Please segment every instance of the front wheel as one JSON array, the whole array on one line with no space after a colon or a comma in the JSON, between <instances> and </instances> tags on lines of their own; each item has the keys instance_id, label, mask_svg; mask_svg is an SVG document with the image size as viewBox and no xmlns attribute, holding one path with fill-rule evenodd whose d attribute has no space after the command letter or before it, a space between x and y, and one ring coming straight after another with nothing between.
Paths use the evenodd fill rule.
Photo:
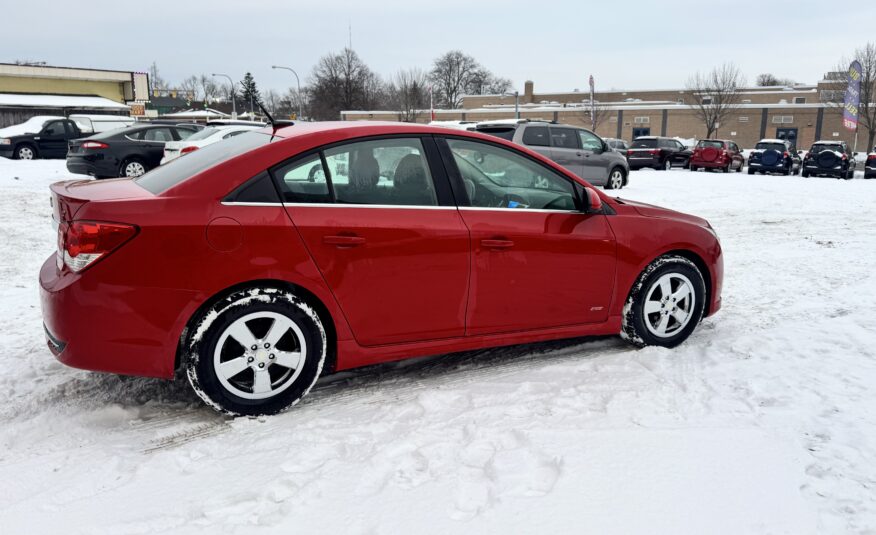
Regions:
<instances>
[{"instance_id":1,"label":"front wheel","mask_svg":"<svg viewBox=\"0 0 876 535\"><path fill-rule=\"evenodd\" d=\"M641 274L631 290L623 310L623 322L622 337L639 346L652 345L667 347L675 347L688 338L704 315L706 290L703 276L695 264L686 258L675 255L665 255L656 259Z\"/></svg>"},{"instance_id":2,"label":"front wheel","mask_svg":"<svg viewBox=\"0 0 876 535\"><path fill-rule=\"evenodd\" d=\"M313 387L321 372L326 356L326 334L319 316L312 307L288 291L274 288L255 288L234 293L205 312L194 325L191 332L195 333L186 345L186 372L192 388L207 404L227 414L252 416L277 413L295 404Z\"/></svg>"},{"instance_id":3,"label":"front wheel","mask_svg":"<svg viewBox=\"0 0 876 535\"><path fill-rule=\"evenodd\" d=\"M31 145L23 144L16 148L14 155L14 159L23 160L33 160L37 158L37 153L35 149Z\"/></svg>"},{"instance_id":4,"label":"front wheel","mask_svg":"<svg viewBox=\"0 0 876 535\"><path fill-rule=\"evenodd\" d=\"M623 171L619 168L614 168L611 172L605 187L605 189L620 189L623 187L624 179L624 175Z\"/></svg>"}]
</instances>

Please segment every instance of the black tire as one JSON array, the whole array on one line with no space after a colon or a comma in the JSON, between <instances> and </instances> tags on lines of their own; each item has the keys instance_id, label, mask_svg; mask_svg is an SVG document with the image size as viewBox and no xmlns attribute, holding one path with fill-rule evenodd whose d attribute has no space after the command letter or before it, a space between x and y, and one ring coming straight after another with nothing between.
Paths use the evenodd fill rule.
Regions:
<instances>
[{"instance_id":1,"label":"black tire","mask_svg":"<svg viewBox=\"0 0 876 535\"><path fill-rule=\"evenodd\" d=\"M737 173L741 173L743 171L744 163L745 162L740 162L740 163L737 169L736 170Z\"/></svg>"},{"instance_id":2,"label":"black tire","mask_svg":"<svg viewBox=\"0 0 876 535\"><path fill-rule=\"evenodd\" d=\"M696 166L692 165L690 165L689 168L690 171L693 172L697 171L698 168Z\"/></svg>"},{"instance_id":3,"label":"black tire","mask_svg":"<svg viewBox=\"0 0 876 535\"><path fill-rule=\"evenodd\" d=\"M623 310L622 320L623 324L621 336L635 345L642 346L653 345L667 347L674 347L686 340L700 322L704 314L706 292L704 279L696 265L688 259L677 255L664 255L653 261L640 275L630 292ZM673 275L688 281L692 287L693 300L688 302L688 316L685 323L678 322L670 309L663 309L645 315L645 304L648 296L662 290L657 288L659 280L666 275ZM668 332L666 336L657 336L645 323L660 319L665 313L669 317L668 321L675 322L675 330ZM668 306L682 308L683 299ZM668 299L672 296L660 296Z\"/></svg>"},{"instance_id":4,"label":"black tire","mask_svg":"<svg viewBox=\"0 0 876 535\"><path fill-rule=\"evenodd\" d=\"M754 168L753 170L750 166L747 171L749 175L754 175L755 173Z\"/></svg>"},{"instance_id":5,"label":"black tire","mask_svg":"<svg viewBox=\"0 0 876 535\"><path fill-rule=\"evenodd\" d=\"M613 167L609 173L609 176L604 189L621 189L626 183L626 175L621 167ZM619 177L615 174L617 173Z\"/></svg>"},{"instance_id":6,"label":"black tire","mask_svg":"<svg viewBox=\"0 0 876 535\"><path fill-rule=\"evenodd\" d=\"M671 170L672 166L671 160L667 157L656 169L662 171L667 171Z\"/></svg>"},{"instance_id":7,"label":"black tire","mask_svg":"<svg viewBox=\"0 0 876 535\"><path fill-rule=\"evenodd\" d=\"M855 170L853 169L848 169L845 174L844 177L846 180L850 180L854 178L854 174Z\"/></svg>"},{"instance_id":8,"label":"black tire","mask_svg":"<svg viewBox=\"0 0 876 535\"><path fill-rule=\"evenodd\" d=\"M118 177L135 177L141 175L133 174L128 174L128 166L133 166L131 167L138 166L142 169L142 175L149 170L145 163L140 158L134 157L131 157L124 159L119 168L119 172Z\"/></svg>"},{"instance_id":9,"label":"black tire","mask_svg":"<svg viewBox=\"0 0 876 535\"><path fill-rule=\"evenodd\" d=\"M191 336L185 343L185 369L192 388L208 405L228 415L249 416L276 414L295 404L309 392L319 377L326 359L326 333L319 316L312 307L287 290L272 288L254 288L235 292L206 311L190 325ZM292 327L276 343L274 348L252 352L238 344L229 343L229 339L237 342L237 338L227 336L217 358L216 349L224 334L235 322L245 325L258 344L266 341L276 320L254 326L253 322L270 321L263 318L239 321L251 314L270 314L289 321L297 327L299 333L293 332ZM281 343L296 346L304 361L294 368L272 365L280 362L266 360L272 350L280 353L297 349L280 349ZM270 389L276 389L277 393L256 400L241 396L256 395L256 364L264 369L270 380ZM231 386L226 386L216 370L217 362L223 363L245 357L249 363L238 374L224 379ZM248 377L252 377L251 393L247 394L245 383Z\"/></svg>"},{"instance_id":10,"label":"black tire","mask_svg":"<svg viewBox=\"0 0 876 535\"><path fill-rule=\"evenodd\" d=\"M731 168L732 162L729 162L722 170L724 173L729 174L731 170Z\"/></svg>"},{"instance_id":11,"label":"black tire","mask_svg":"<svg viewBox=\"0 0 876 535\"><path fill-rule=\"evenodd\" d=\"M804 178L809 178L810 174L808 171L803 170L802 172L801 170L801 176Z\"/></svg>"},{"instance_id":12,"label":"black tire","mask_svg":"<svg viewBox=\"0 0 876 535\"><path fill-rule=\"evenodd\" d=\"M15 147L13 154L13 159L20 160L32 160L40 158L38 152L34 145L27 143L22 143Z\"/></svg>"}]
</instances>

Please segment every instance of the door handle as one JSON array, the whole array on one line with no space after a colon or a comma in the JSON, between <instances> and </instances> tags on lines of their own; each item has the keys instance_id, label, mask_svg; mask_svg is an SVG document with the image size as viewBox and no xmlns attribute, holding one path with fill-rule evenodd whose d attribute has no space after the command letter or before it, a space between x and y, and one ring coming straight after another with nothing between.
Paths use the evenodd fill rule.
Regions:
<instances>
[{"instance_id":1,"label":"door handle","mask_svg":"<svg viewBox=\"0 0 876 535\"><path fill-rule=\"evenodd\" d=\"M364 244L366 240L363 237L355 236L332 235L323 237L323 242L328 245L334 245L339 248L346 248L355 247Z\"/></svg>"},{"instance_id":2,"label":"door handle","mask_svg":"<svg viewBox=\"0 0 876 535\"><path fill-rule=\"evenodd\" d=\"M512 240L500 239L485 239L481 241L481 245L485 248L493 249L498 250L508 249L514 246L514 242Z\"/></svg>"}]
</instances>

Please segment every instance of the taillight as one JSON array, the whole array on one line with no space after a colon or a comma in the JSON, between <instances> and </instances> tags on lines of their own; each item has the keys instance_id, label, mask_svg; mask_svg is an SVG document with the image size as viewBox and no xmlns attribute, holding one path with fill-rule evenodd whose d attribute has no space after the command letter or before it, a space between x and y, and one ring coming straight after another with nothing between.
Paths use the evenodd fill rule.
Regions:
<instances>
[{"instance_id":1,"label":"taillight","mask_svg":"<svg viewBox=\"0 0 876 535\"><path fill-rule=\"evenodd\" d=\"M634 154L634 152L631 148L630 150L627 150L627 155L630 156Z\"/></svg>"},{"instance_id":2,"label":"taillight","mask_svg":"<svg viewBox=\"0 0 876 535\"><path fill-rule=\"evenodd\" d=\"M648 152L652 155L659 155L660 151L659 149L652 149Z\"/></svg>"},{"instance_id":3,"label":"taillight","mask_svg":"<svg viewBox=\"0 0 876 535\"><path fill-rule=\"evenodd\" d=\"M876 161L876 154L870 154L872 155L868 155L867 161Z\"/></svg>"},{"instance_id":4,"label":"taillight","mask_svg":"<svg viewBox=\"0 0 876 535\"><path fill-rule=\"evenodd\" d=\"M787 157L791 156L790 155L788 151L784 151L783 153L783 157L787 158Z\"/></svg>"},{"instance_id":5,"label":"taillight","mask_svg":"<svg viewBox=\"0 0 876 535\"><path fill-rule=\"evenodd\" d=\"M59 225L58 234L59 254L63 260L64 264L74 272L79 272L116 249L132 238L137 232L137 228L132 225L92 221L75 221L68 224Z\"/></svg>"},{"instance_id":6,"label":"taillight","mask_svg":"<svg viewBox=\"0 0 876 535\"><path fill-rule=\"evenodd\" d=\"M841 159L844 160L848 160L848 158L847 154L842 154Z\"/></svg>"},{"instance_id":7,"label":"taillight","mask_svg":"<svg viewBox=\"0 0 876 535\"><path fill-rule=\"evenodd\" d=\"M93 141L85 141L79 146L83 149L105 149L109 147L109 145L101 142Z\"/></svg>"},{"instance_id":8,"label":"taillight","mask_svg":"<svg viewBox=\"0 0 876 535\"><path fill-rule=\"evenodd\" d=\"M180 154L186 154L198 150L198 146L188 146L186 147L185 147L180 150Z\"/></svg>"}]
</instances>

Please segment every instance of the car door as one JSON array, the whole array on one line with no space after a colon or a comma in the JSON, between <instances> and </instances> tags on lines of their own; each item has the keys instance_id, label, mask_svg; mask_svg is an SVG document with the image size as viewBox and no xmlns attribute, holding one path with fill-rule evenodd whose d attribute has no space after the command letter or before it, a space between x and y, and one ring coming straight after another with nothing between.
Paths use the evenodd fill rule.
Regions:
<instances>
[{"instance_id":1,"label":"car door","mask_svg":"<svg viewBox=\"0 0 876 535\"><path fill-rule=\"evenodd\" d=\"M148 169L158 166L163 156L165 142L174 141L174 136L171 127L163 126L159 126L146 129L143 133L140 144L140 156L144 161Z\"/></svg>"},{"instance_id":2,"label":"car door","mask_svg":"<svg viewBox=\"0 0 876 535\"><path fill-rule=\"evenodd\" d=\"M549 127L551 142L551 146L552 160L564 167L576 175L586 179L586 172L585 161L591 156L591 151L582 149L580 140L577 129L572 128L551 126Z\"/></svg>"},{"instance_id":3,"label":"car door","mask_svg":"<svg viewBox=\"0 0 876 535\"><path fill-rule=\"evenodd\" d=\"M582 213L573 180L517 151L490 143L449 137L440 140L446 168L461 194L460 213L471 234L472 257L470 290L468 296L466 331L467 335L480 335L605 321L614 285L615 261L615 241L605 215Z\"/></svg>"},{"instance_id":4,"label":"car door","mask_svg":"<svg viewBox=\"0 0 876 535\"><path fill-rule=\"evenodd\" d=\"M364 346L371 346L464 336L470 261L469 235L456 207L432 137L395 137L347 142L297 157L271 170L283 194L286 209L326 282L340 306L357 342Z\"/></svg>"},{"instance_id":5,"label":"car door","mask_svg":"<svg viewBox=\"0 0 876 535\"><path fill-rule=\"evenodd\" d=\"M550 133L549 128L545 125L526 125L518 128L519 134L515 134L515 142L526 146L530 149L552 160L557 161L551 145ZM563 164L558 161L557 163Z\"/></svg>"},{"instance_id":6,"label":"car door","mask_svg":"<svg viewBox=\"0 0 876 535\"><path fill-rule=\"evenodd\" d=\"M65 121L61 120L55 120L47 123L43 128L39 135L34 138L37 143L40 157L45 158L60 158L65 156L67 151L67 135Z\"/></svg>"},{"instance_id":7,"label":"car door","mask_svg":"<svg viewBox=\"0 0 876 535\"><path fill-rule=\"evenodd\" d=\"M609 171L613 164L610 149L606 150L607 146L602 139L591 132L583 129L577 130L585 157L582 163L583 173L578 175L596 185L603 185L607 184Z\"/></svg>"},{"instance_id":8,"label":"car door","mask_svg":"<svg viewBox=\"0 0 876 535\"><path fill-rule=\"evenodd\" d=\"M670 153L670 158L674 166L686 166L690 159L691 153L683 144L676 140L669 139L664 140L667 148Z\"/></svg>"}]
</instances>

